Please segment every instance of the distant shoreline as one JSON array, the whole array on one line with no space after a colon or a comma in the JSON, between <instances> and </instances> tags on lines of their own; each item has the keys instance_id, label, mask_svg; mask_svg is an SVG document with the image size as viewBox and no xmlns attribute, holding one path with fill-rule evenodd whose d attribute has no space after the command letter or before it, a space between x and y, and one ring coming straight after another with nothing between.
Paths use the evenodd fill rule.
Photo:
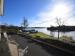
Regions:
<instances>
[{"instance_id":1,"label":"distant shoreline","mask_svg":"<svg viewBox=\"0 0 75 56\"><path fill-rule=\"evenodd\" d=\"M55 27L48 27L47 30L54 31L58 30L62 32L64 32L75 31L75 26L57 26Z\"/></svg>"}]
</instances>

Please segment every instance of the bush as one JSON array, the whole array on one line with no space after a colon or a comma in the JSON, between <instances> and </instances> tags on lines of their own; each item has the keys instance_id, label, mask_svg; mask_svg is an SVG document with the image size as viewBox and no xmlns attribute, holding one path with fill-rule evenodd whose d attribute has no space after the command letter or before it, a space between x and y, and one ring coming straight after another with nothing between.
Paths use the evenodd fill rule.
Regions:
<instances>
[{"instance_id":1,"label":"bush","mask_svg":"<svg viewBox=\"0 0 75 56\"><path fill-rule=\"evenodd\" d=\"M64 40L71 41L74 39L71 37L66 36L62 36L61 35L60 40Z\"/></svg>"}]
</instances>

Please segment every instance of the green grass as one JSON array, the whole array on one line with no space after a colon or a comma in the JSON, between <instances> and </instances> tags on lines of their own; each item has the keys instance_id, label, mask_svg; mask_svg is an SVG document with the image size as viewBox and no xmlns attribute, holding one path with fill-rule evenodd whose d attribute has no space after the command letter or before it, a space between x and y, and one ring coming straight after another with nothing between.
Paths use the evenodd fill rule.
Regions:
<instances>
[{"instance_id":1,"label":"green grass","mask_svg":"<svg viewBox=\"0 0 75 56\"><path fill-rule=\"evenodd\" d=\"M53 37L48 35L41 32L37 32L39 33L29 33L30 36L32 36L32 38L36 38L47 39L53 39L58 40L58 38L57 37ZM65 36L61 36L59 40L68 41L74 41L72 38L72 37Z\"/></svg>"},{"instance_id":2,"label":"green grass","mask_svg":"<svg viewBox=\"0 0 75 56\"><path fill-rule=\"evenodd\" d=\"M31 33L29 34L33 37L31 38L38 38L47 39L48 37L48 39L52 38L52 37L48 35L41 32L37 32L39 33Z\"/></svg>"}]
</instances>

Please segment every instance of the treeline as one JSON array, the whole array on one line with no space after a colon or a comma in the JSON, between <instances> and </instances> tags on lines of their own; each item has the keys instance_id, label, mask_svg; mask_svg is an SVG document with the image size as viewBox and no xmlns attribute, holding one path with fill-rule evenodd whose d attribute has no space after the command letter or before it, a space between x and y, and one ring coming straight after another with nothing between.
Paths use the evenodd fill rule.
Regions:
<instances>
[{"instance_id":1,"label":"treeline","mask_svg":"<svg viewBox=\"0 0 75 56\"><path fill-rule=\"evenodd\" d=\"M58 30L63 32L66 31L75 31L75 26L68 26L62 25L64 26L57 26L55 27L51 26L53 27L48 27L47 30L54 31Z\"/></svg>"},{"instance_id":2,"label":"treeline","mask_svg":"<svg viewBox=\"0 0 75 56\"><path fill-rule=\"evenodd\" d=\"M1 32L5 32L4 31L9 33L9 32L13 33L17 33L21 28L21 27L10 25L11 26L1 25L0 24Z\"/></svg>"}]
</instances>

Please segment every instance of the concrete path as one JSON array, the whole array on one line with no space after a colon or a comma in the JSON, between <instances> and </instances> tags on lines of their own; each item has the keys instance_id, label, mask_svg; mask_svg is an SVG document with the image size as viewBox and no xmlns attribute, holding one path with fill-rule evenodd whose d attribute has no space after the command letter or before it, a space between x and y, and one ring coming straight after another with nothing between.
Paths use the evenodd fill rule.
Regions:
<instances>
[{"instance_id":1,"label":"concrete path","mask_svg":"<svg viewBox=\"0 0 75 56\"><path fill-rule=\"evenodd\" d=\"M12 56L18 56L18 52L16 44L9 43L8 46L9 44L9 48L11 55Z\"/></svg>"},{"instance_id":2,"label":"concrete path","mask_svg":"<svg viewBox=\"0 0 75 56\"><path fill-rule=\"evenodd\" d=\"M8 38L8 36L6 32L2 33L4 34L4 36L7 40L8 45L11 56L18 56L18 51L17 46L15 41L10 41Z\"/></svg>"},{"instance_id":3,"label":"concrete path","mask_svg":"<svg viewBox=\"0 0 75 56\"><path fill-rule=\"evenodd\" d=\"M9 35L9 39L12 40L13 40L19 45L18 48L19 52L19 56L54 56L52 55L47 52L40 46L35 43L29 42L29 40L24 37L23 37L16 35Z\"/></svg>"}]
</instances>

